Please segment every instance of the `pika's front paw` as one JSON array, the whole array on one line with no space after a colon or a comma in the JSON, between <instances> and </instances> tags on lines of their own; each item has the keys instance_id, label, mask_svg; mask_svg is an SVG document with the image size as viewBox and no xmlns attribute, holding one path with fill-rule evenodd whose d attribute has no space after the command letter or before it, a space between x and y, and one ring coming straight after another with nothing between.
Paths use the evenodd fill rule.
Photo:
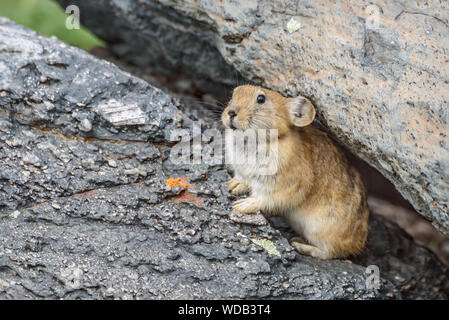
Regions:
<instances>
[{"instance_id":1,"label":"pika's front paw","mask_svg":"<svg viewBox=\"0 0 449 320\"><path fill-rule=\"evenodd\" d=\"M232 178L229 182L228 184L229 190L233 195L240 195L247 194L251 191L250 190L249 186L245 183L235 178Z\"/></svg>"},{"instance_id":2,"label":"pika's front paw","mask_svg":"<svg viewBox=\"0 0 449 320\"><path fill-rule=\"evenodd\" d=\"M250 197L250 198L243 199L239 200L233 202L233 209L238 212L244 214L251 214L261 210L261 208L260 204L258 200Z\"/></svg>"}]
</instances>

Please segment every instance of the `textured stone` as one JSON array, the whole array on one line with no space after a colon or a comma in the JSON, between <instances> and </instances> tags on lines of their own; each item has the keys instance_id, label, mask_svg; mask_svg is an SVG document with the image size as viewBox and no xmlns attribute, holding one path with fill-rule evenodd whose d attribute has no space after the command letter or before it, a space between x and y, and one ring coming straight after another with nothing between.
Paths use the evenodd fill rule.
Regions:
<instances>
[{"instance_id":1,"label":"textured stone","mask_svg":"<svg viewBox=\"0 0 449 320\"><path fill-rule=\"evenodd\" d=\"M81 7L83 23L111 44L111 49L122 58L158 72L162 67L165 73L176 74L179 70L199 79L210 79L212 84L240 84L227 64L232 66L247 79L289 95L303 94L316 104L320 123L340 142L387 177L413 206L442 232L449 236L449 126L448 121L449 99L449 9L446 1L365 1L257 0L243 1L229 0L217 1L195 0L132 0L128 1L106 0L92 2L59 0L61 4L76 3ZM202 87L210 91L210 85Z\"/></svg>"},{"instance_id":2,"label":"textured stone","mask_svg":"<svg viewBox=\"0 0 449 320\"><path fill-rule=\"evenodd\" d=\"M53 39L49 39L0 18L0 59L2 66L0 84L0 299L58 299L265 298L330 299L449 298L448 271L431 252L416 245L396 226L377 217L372 218L368 248L351 264L340 260L322 261L297 254L288 243L291 232L282 221L260 217L256 223L232 220L231 197L224 186L229 176L223 165L173 165L168 158L173 142L168 138L175 127L188 128L188 115L183 113L167 94L103 61ZM145 123L116 125L98 113L98 106L111 99L139 108L146 117ZM380 289L367 287L366 266L375 264L380 270ZM187 185L186 189L166 188L167 178L180 177ZM79 123L88 118L92 126L89 132L79 129Z\"/></svg>"}]
</instances>

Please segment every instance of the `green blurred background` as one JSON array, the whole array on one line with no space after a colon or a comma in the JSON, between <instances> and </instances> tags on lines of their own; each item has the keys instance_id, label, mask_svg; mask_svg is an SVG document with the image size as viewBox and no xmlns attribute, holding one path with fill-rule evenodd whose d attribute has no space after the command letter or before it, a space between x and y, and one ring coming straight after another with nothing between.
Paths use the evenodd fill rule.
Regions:
<instances>
[{"instance_id":1,"label":"green blurred background","mask_svg":"<svg viewBox=\"0 0 449 320\"><path fill-rule=\"evenodd\" d=\"M61 40L70 44L81 48L88 51L95 47L106 47L105 43L100 40L85 28L70 30L66 28L65 23L67 16L62 8L54 0L0 0L0 16L6 17L20 24L37 31L46 36L55 36Z\"/></svg>"}]
</instances>

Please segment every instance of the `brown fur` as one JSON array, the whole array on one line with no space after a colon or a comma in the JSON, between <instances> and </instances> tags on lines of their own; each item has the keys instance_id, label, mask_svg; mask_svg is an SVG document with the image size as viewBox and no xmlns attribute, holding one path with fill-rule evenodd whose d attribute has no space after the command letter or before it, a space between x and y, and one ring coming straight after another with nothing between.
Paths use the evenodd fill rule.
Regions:
<instances>
[{"instance_id":1,"label":"brown fur","mask_svg":"<svg viewBox=\"0 0 449 320\"><path fill-rule=\"evenodd\" d=\"M234 209L242 213L250 214L260 211L285 217L293 229L304 237L308 243L303 243L296 238L292 240L292 245L301 253L324 259L329 259L343 257L360 252L364 247L367 235L368 210L364 188L358 173L348 162L340 150L325 133L310 125L316 113L311 102L304 97L286 98L275 92L255 86L238 86L234 91L232 99L222 115L222 121L227 128L240 129L278 129L278 170L273 176L259 176L253 167L243 164L234 166L236 176L228 182L231 192L238 195L250 193L250 197L234 202ZM264 95L265 103L257 103L258 95ZM231 122L230 109L236 113Z\"/></svg>"}]
</instances>

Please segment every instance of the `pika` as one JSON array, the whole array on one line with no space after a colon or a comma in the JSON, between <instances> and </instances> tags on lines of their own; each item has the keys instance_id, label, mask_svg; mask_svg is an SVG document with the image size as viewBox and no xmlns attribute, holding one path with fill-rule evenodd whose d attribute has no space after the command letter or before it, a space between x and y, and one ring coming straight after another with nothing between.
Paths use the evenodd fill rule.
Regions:
<instances>
[{"instance_id":1,"label":"pika","mask_svg":"<svg viewBox=\"0 0 449 320\"><path fill-rule=\"evenodd\" d=\"M231 100L222 113L222 122L227 129L237 130L258 129L277 129L277 145L278 153L275 158L277 169L271 176L261 172L261 166L253 165L244 162L232 165L235 173L228 185L230 192L235 195L249 194L249 197L233 202L233 210L245 214L250 214L261 211L269 215L281 216L285 218L293 230L301 236L292 238L290 243L299 253L322 259L342 258L358 253L364 248L367 236L369 212L364 187L358 172L350 165L344 155L328 136L317 128L311 125L316 114L313 104L306 97L287 98L276 92L256 86L244 85L235 88ZM230 142L226 139L226 149L230 148Z\"/></svg>"}]
</instances>

